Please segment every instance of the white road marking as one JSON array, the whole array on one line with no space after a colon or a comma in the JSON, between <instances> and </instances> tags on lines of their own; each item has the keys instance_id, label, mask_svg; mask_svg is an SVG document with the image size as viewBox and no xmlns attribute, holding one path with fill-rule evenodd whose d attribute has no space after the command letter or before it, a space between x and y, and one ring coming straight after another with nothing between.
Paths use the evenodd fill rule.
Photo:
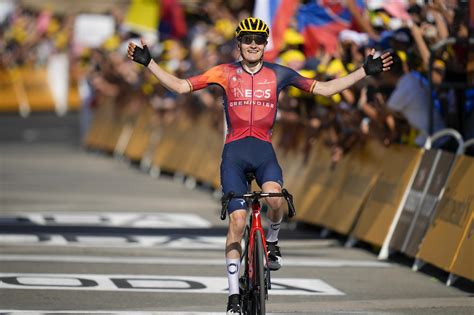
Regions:
<instances>
[{"instance_id":1,"label":"white road marking","mask_svg":"<svg viewBox=\"0 0 474 315\"><path fill-rule=\"evenodd\" d=\"M141 312L119 311L115 311L111 310L105 311L94 311L72 310L55 311L43 310L26 311L16 310L0 310L0 314L6 313L10 315L36 315L59 314L92 314L115 315L223 315L223 312L180 312L176 311L168 312ZM292 315L295 313L266 313L269 315Z\"/></svg>"},{"instance_id":2,"label":"white road marking","mask_svg":"<svg viewBox=\"0 0 474 315\"><path fill-rule=\"evenodd\" d=\"M223 312L141 312L119 311L115 311L111 310L107 311L94 311L72 310L55 311L43 310L26 311L16 310L0 310L0 314L8 313L10 315L32 315L55 314L93 314L116 315L123 315L121 314L129 315L127 314L134 315L223 315ZM284 313L276 313L279 315L284 315ZM270 315L275 313L269 313Z\"/></svg>"},{"instance_id":3,"label":"white road marking","mask_svg":"<svg viewBox=\"0 0 474 315\"><path fill-rule=\"evenodd\" d=\"M141 209L146 209L164 211L169 211L169 209L187 211L191 209L197 213L200 211L208 211L213 208L217 211L220 207L219 203L209 198L200 198L198 202L192 198L180 198L171 196L167 197L157 195L152 197L144 195L135 195L129 194L124 198L117 198L116 194L112 193L101 192L100 194L90 194L90 200L88 200L87 207L90 203L101 212L101 207L108 209L122 209L127 210L139 203ZM58 212L71 209L72 210L77 209L77 205L84 204L84 195L76 192L61 192L61 194L46 194L43 192L32 190L25 188L20 191L12 191L5 187L5 191L11 199L26 201L30 211L32 210L42 212L46 209L58 209ZM14 203L7 205L11 212L16 211L20 213L26 209L24 203Z\"/></svg>"},{"instance_id":4,"label":"white road marking","mask_svg":"<svg viewBox=\"0 0 474 315\"><path fill-rule=\"evenodd\" d=\"M160 276L146 275L114 275L92 274L59 274L25 273L0 273L0 289L57 290L98 291L159 292L227 294L228 290L227 278L223 277ZM272 277L272 284L271 295L294 295L298 296L305 295L343 295L345 294L320 279L304 279Z\"/></svg>"},{"instance_id":5,"label":"white road marking","mask_svg":"<svg viewBox=\"0 0 474 315\"><path fill-rule=\"evenodd\" d=\"M23 220L27 219L31 223L39 225L81 225L96 226L119 227L163 228L206 228L211 227L211 223L198 215L190 213L149 213L151 212L135 213L112 212L106 213L62 212L23 212L19 213L11 213L0 216L0 220L14 220L20 218Z\"/></svg>"},{"instance_id":6,"label":"white road marking","mask_svg":"<svg viewBox=\"0 0 474 315\"><path fill-rule=\"evenodd\" d=\"M55 314L93 314L116 315L123 315L121 314L129 315L127 314L134 315L223 315L223 312L141 312L119 311L115 311L111 310L107 311L94 311L72 310L55 311L43 310L26 311L16 310L0 310L0 314L8 313L10 315L32 315ZM284 313L277 313L279 315L284 315ZM275 313L268 313L270 315Z\"/></svg>"},{"instance_id":7,"label":"white road marking","mask_svg":"<svg viewBox=\"0 0 474 315\"><path fill-rule=\"evenodd\" d=\"M201 236L193 237L171 236L129 236L125 235L121 236L102 236L76 235L68 234L68 237L57 234L44 234L42 233L38 235L33 234L0 234L0 244L7 245L14 245L18 246L23 245L29 246L33 245L38 246L57 246L80 247L132 247L186 249L223 250L225 245L225 237L209 237Z\"/></svg>"},{"instance_id":8,"label":"white road marking","mask_svg":"<svg viewBox=\"0 0 474 315\"><path fill-rule=\"evenodd\" d=\"M89 256L67 255L16 255L0 254L0 262L7 262L11 261L34 262L82 263L129 264L135 265L140 264L165 265L193 265L216 266L224 266L225 260L221 259L211 259L193 258L190 260L181 258L165 257L136 257L104 256ZM306 257L292 258L284 257L284 265L292 267L390 267L390 263L376 261L358 260L326 259Z\"/></svg>"}]
</instances>

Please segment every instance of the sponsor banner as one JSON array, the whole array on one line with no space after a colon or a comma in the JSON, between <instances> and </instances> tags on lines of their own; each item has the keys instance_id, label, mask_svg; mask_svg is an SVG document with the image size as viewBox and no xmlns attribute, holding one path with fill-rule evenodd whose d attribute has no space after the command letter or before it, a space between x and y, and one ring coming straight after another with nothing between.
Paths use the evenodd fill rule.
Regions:
<instances>
[{"instance_id":1,"label":"sponsor banner","mask_svg":"<svg viewBox=\"0 0 474 315\"><path fill-rule=\"evenodd\" d=\"M14 75L10 75L13 70L9 72L5 71L0 71L0 112L17 112L19 111L20 95L17 95L15 88L13 76Z\"/></svg>"},{"instance_id":2,"label":"sponsor banner","mask_svg":"<svg viewBox=\"0 0 474 315\"><path fill-rule=\"evenodd\" d=\"M210 228L212 223L195 214L187 213L122 213L118 212L104 213L64 212L49 212L37 213L29 212L25 213L21 213L1 216L0 220L12 222L16 221L22 224L29 223L37 225L50 225L54 226L59 225L90 226L123 227L146 228Z\"/></svg>"},{"instance_id":3,"label":"sponsor banner","mask_svg":"<svg viewBox=\"0 0 474 315\"><path fill-rule=\"evenodd\" d=\"M414 218L414 219L411 223L410 229L407 234L401 251L411 257L415 256L432 219L435 213L435 210L447 181L451 168L456 157L453 153L441 151L439 160L432 179L427 188L427 190Z\"/></svg>"},{"instance_id":4,"label":"sponsor banner","mask_svg":"<svg viewBox=\"0 0 474 315\"><path fill-rule=\"evenodd\" d=\"M472 180L474 177L474 158L466 156L460 156L454 164L452 173L449 179L444 193L437 207L435 216L429 227L418 252L416 258L447 271L451 268L457 257L466 254L460 252L461 245L468 235L470 221L474 208L474 191L472 187ZM472 246L471 249L470 247L472 257Z\"/></svg>"},{"instance_id":5,"label":"sponsor banner","mask_svg":"<svg viewBox=\"0 0 474 315\"><path fill-rule=\"evenodd\" d=\"M328 207L321 220L322 225L341 234L345 235L349 234L358 216L364 202L367 198L371 190L374 186L380 171L380 164L383 158L385 149L378 143L374 142L365 144L362 148L354 148L347 158L347 162L341 165L337 165L334 174L335 178L328 182L329 188L337 194Z\"/></svg>"},{"instance_id":6,"label":"sponsor banner","mask_svg":"<svg viewBox=\"0 0 474 315\"><path fill-rule=\"evenodd\" d=\"M28 67L19 68L20 79L22 83L26 94L26 98L31 111L51 111L51 112L55 110L55 105L52 93L50 86L48 82L48 71L46 67L42 68L33 69Z\"/></svg>"},{"instance_id":7,"label":"sponsor banner","mask_svg":"<svg viewBox=\"0 0 474 315\"><path fill-rule=\"evenodd\" d=\"M464 236L461 244L459 248L459 254L455 258L450 268L450 272L458 276L461 276L474 281L474 223L474 211L471 211L471 223L467 227L464 233Z\"/></svg>"},{"instance_id":8,"label":"sponsor banner","mask_svg":"<svg viewBox=\"0 0 474 315\"><path fill-rule=\"evenodd\" d=\"M445 186L455 155L451 153L438 150L429 150L424 153L414 180L401 214L394 233L390 243L390 247L400 251L414 258L432 217L442 191Z\"/></svg>"},{"instance_id":9,"label":"sponsor banner","mask_svg":"<svg viewBox=\"0 0 474 315\"><path fill-rule=\"evenodd\" d=\"M125 275L78 274L53 274L31 273L0 273L0 289L56 290L99 291L140 292L162 292L185 293L201 293L228 294L228 280L224 277L197 277L181 276ZM271 295L293 295L297 296L306 295L346 295L320 279L301 279L272 277L272 284Z\"/></svg>"},{"instance_id":10,"label":"sponsor banner","mask_svg":"<svg viewBox=\"0 0 474 315\"><path fill-rule=\"evenodd\" d=\"M387 151L385 156L381 163L381 170L373 189L368 196L367 200L364 204L359 218L354 228L353 237L376 245L381 246L388 234L395 216L407 193L410 182L413 179L416 168L419 164L422 152L419 148L415 148L401 145L392 145Z\"/></svg>"},{"instance_id":11,"label":"sponsor banner","mask_svg":"<svg viewBox=\"0 0 474 315\"><path fill-rule=\"evenodd\" d=\"M152 121L154 114L153 108L150 106L143 106L138 117L135 125L130 139L124 152L124 155L129 159L133 161L140 161L144 156L150 143L152 142L152 135L155 133L152 125Z\"/></svg>"}]
</instances>

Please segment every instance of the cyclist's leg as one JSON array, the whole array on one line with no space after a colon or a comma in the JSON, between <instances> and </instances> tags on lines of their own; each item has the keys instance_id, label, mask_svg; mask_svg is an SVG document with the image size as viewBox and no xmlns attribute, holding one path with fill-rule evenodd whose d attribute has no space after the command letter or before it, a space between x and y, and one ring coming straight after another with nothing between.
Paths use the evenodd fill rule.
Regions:
<instances>
[{"instance_id":1,"label":"cyclist's leg","mask_svg":"<svg viewBox=\"0 0 474 315\"><path fill-rule=\"evenodd\" d=\"M229 296L235 294L239 294L240 259L242 254L241 241L244 233L246 222L246 216L247 212L246 209L229 209L229 223L227 236L225 253L229 286Z\"/></svg>"},{"instance_id":2,"label":"cyclist's leg","mask_svg":"<svg viewBox=\"0 0 474 315\"><path fill-rule=\"evenodd\" d=\"M246 224L247 204L244 199L232 199L228 204L229 223L226 246L226 258L236 259L241 257L241 242ZM232 158L226 158L224 154L221 166L221 182L223 193L225 195L232 191L236 194L245 194L247 190L247 182L245 176L245 169Z\"/></svg>"},{"instance_id":3,"label":"cyclist's leg","mask_svg":"<svg viewBox=\"0 0 474 315\"><path fill-rule=\"evenodd\" d=\"M280 250L277 244L278 242L278 236L283 215L283 198L267 198L266 201L270 208L267 214L267 216L270 222L266 236L267 244L267 248L269 252L269 258L268 265L271 270L278 270L282 264L282 260ZM272 192L277 193L281 192L283 184L282 172L272 148L271 151L268 155L268 158L260 165L256 172L257 181L264 192Z\"/></svg>"},{"instance_id":4,"label":"cyclist's leg","mask_svg":"<svg viewBox=\"0 0 474 315\"><path fill-rule=\"evenodd\" d=\"M261 186L263 191L269 193L280 193L283 185L283 179L281 167L279 165L275 155L273 149L268 154L268 158L260 165L256 171L256 175L257 183ZM270 208L267 214L269 220L277 226L273 227L279 229L279 225L283 217L283 198L277 198L266 198L266 202ZM272 241L277 241L278 236L273 237L271 230L267 237Z\"/></svg>"},{"instance_id":5,"label":"cyclist's leg","mask_svg":"<svg viewBox=\"0 0 474 315\"><path fill-rule=\"evenodd\" d=\"M265 201L269 205L270 209L267 213L267 217L273 222L281 222L283 217L283 198L281 197L277 198L266 198ZM282 187L278 182L272 181L267 181L262 184L262 191L269 193L281 193Z\"/></svg>"},{"instance_id":6,"label":"cyclist's leg","mask_svg":"<svg viewBox=\"0 0 474 315\"><path fill-rule=\"evenodd\" d=\"M236 303L240 301L239 296L240 256L242 252L241 243L245 228L247 211L246 210L247 203L244 200L232 199L228 206L229 220L229 224L227 236L225 253L226 259L227 272L229 287L229 298L227 310L230 315L235 310L241 307ZM244 170L241 163L239 163L235 145L226 145L223 153L221 167L221 183L224 195L232 191L236 194L244 194L247 189L247 184Z\"/></svg>"}]
</instances>

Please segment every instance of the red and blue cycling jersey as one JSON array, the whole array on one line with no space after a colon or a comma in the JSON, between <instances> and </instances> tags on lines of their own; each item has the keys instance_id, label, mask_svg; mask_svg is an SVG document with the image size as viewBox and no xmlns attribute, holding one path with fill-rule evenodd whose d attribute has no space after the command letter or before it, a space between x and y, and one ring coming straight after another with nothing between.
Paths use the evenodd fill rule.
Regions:
<instances>
[{"instance_id":1,"label":"red and blue cycling jersey","mask_svg":"<svg viewBox=\"0 0 474 315\"><path fill-rule=\"evenodd\" d=\"M262 68L257 72L253 74L246 72L240 62L227 64L221 64L210 69L204 73L187 79L192 91L200 90L210 85L220 85L224 90L224 107L228 128L226 138L226 144L247 137L254 137L264 141L271 142L272 130L276 119L278 95L281 90L287 86L291 85L310 93L317 81L306 78L290 68L276 64L264 62Z\"/></svg>"}]
</instances>

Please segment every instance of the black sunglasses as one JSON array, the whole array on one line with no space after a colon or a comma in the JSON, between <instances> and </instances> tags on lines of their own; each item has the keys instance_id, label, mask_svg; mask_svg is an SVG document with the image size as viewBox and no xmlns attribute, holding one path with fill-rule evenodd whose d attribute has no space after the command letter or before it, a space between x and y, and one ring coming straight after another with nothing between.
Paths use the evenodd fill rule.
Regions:
<instances>
[{"instance_id":1,"label":"black sunglasses","mask_svg":"<svg viewBox=\"0 0 474 315\"><path fill-rule=\"evenodd\" d=\"M262 45L266 43L267 41L266 37L261 35L251 34L247 35L243 35L240 39L240 42L246 44L246 45L250 45L254 40L257 45Z\"/></svg>"}]
</instances>

